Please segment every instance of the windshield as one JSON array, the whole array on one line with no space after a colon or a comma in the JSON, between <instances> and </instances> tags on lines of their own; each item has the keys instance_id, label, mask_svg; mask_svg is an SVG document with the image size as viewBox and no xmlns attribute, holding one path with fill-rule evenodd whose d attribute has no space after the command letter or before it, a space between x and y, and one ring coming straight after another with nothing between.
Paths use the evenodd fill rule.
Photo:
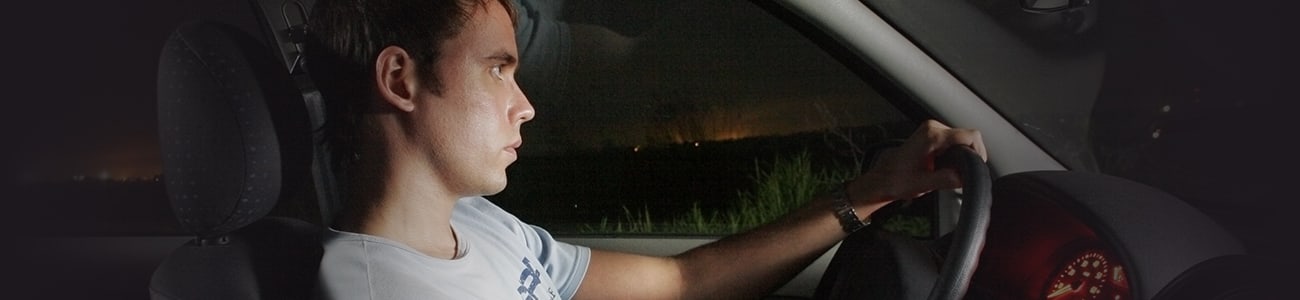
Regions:
<instances>
[{"instance_id":1,"label":"windshield","mask_svg":"<svg viewBox=\"0 0 1300 300\"><path fill-rule=\"evenodd\" d=\"M1198 2L1121 1L1037 11L1020 6L1020 1L913 1L865 0L868 5L937 60L1034 141L1070 169L1106 173L1152 185L1185 200L1224 223L1255 248L1278 249L1268 236L1278 233L1279 205L1286 183L1264 171L1265 166L1294 165L1270 137L1275 128L1286 128L1283 106L1294 106L1284 101L1281 42L1285 35L1279 19L1256 14L1246 7L1226 7Z\"/></svg>"}]
</instances>

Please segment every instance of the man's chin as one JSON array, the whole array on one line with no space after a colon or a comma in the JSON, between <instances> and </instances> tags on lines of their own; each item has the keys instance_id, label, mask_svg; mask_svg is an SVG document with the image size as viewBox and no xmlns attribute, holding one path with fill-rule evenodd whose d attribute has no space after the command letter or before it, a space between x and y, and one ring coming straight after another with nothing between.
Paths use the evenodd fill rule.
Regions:
<instances>
[{"instance_id":1,"label":"man's chin","mask_svg":"<svg viewBox=\"0 0 1300 300\"><path fill-rule=\"evenodd\" d=\"M500 183L495 183L491 186L487 187L484 191L483 196L490 196L495 195L501 192L506 188L507 184L506 180L503 179L498 182Z\"/></svg>"}]
</instances>

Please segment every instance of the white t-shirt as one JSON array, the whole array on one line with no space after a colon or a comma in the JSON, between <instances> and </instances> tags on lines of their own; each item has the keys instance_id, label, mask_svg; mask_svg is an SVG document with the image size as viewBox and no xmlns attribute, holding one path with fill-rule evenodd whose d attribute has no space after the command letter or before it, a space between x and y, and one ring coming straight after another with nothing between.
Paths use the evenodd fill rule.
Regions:
<instances>
[{"instance_id":1,"label":"white t-shirt","mask_svg":"<svg viewBox=\"0 0 1300 300\"><path fill-rule=\"evenodd\" d=\"M450 260L430 257L401 243L380 237L331 229L324 241L324 253L320 269L321 296L325 299L508 299L543 300L572 298L585 275L590 258L589 248L556 241L543 229L526 224L482 197L459 199L453 212L451 222L459 240L458 257Z\"/></svg>"}]
</instances>

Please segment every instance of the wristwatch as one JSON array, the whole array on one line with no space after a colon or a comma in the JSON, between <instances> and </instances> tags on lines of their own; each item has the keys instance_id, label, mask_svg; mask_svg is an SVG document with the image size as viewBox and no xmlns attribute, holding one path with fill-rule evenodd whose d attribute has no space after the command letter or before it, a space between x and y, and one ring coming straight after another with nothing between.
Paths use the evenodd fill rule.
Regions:
<instances>
[{"instance_id":1,"label":"wristwatch","mask_svg":"<svg viewBox=\"0 0 1300 300\"><path fill-rule=\"evenodd\" d=\"M864 220L858 217L855 210L852 205L848 200L847 191L847 186L847 182L832 192L831 196L832 206L842 228L845 232L851 234L871 224L870 219Z\"/></svg>"}]
</instances>

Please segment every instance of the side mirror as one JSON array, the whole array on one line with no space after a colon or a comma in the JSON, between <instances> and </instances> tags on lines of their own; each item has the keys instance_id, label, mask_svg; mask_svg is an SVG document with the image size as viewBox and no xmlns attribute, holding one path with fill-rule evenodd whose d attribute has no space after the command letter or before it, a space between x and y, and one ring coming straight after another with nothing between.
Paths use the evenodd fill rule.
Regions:
<instances>
[{"instance_id":1,"label":"side mirror","mask_svg":"<svg viewBox=\"0 0 1300 300\"><path fill-rule=\"evenodd\" d=\"M1097 17L1096 0L1020 0L1022 10L1030 13L1052 15L1059 15L1061 19L1061 24L1067 32L1071 32L1077 34L1083 33L1090 29L1095 23Z\"/></svg>"},{"instance_id":2,"label":"side mirror","mask_svg":"<svg viewBox=\"0 0 1300 300\"><path fill-rule=\"evenodd\" d=\"M1091 0L1021 0L1021 7L1027 11L1047 13L1054 12L1087 6L1091 5Z\"/></svg>"}]
</instances>

